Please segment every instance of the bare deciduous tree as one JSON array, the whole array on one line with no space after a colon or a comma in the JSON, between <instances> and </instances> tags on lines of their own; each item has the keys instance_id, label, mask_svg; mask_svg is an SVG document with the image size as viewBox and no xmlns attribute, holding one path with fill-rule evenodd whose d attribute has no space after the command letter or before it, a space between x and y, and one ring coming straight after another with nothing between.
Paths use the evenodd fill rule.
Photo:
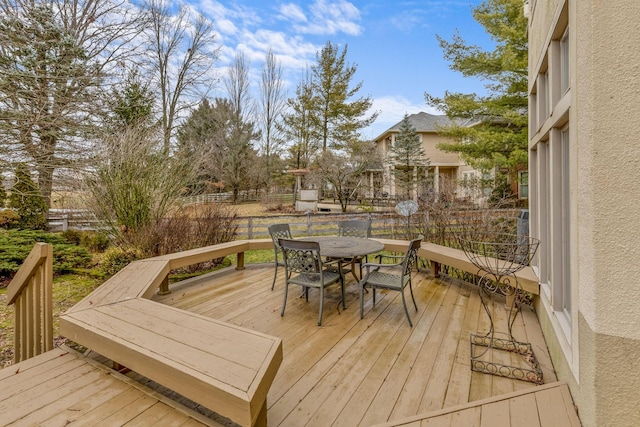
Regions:
<instances>
[{"instance_id":1,"label":"bare deciduous tree","mask_svg":"<svg viewBox=\"0 0 640 427\"><path fill-rule=\"evenodd\" d=\"M249 78L249 65L242 53L237 53L234 61L224 82L228 94L231 119L225 133L223 153L220 159L220 174L226 185L230 187L233 193L233 202L237 203L240 189L246 185L247 170L250 166L249 160L253 151L252 142L260 139L260 133L255 131L255 124L252 120L254 111L249 90L250 83Z\"/></svg>"},{"instance_id":2,"label":"bare deciduous tree","mask_svg":"<svg viewBox=\"0 0 640 427\"><path fill-rule=\"evenodd\" d=\"M379 163L379 154L372 142L357 141L346 145L345 150L338 152L328 150L320 155L317 160L317 169L314 171L313 176L318 182L326 182L330 184L335 192L335 196L339 201L341 206L342 212L346 212L348 206L350 201L356 199L361 190L360 186L364 171L373 164Z\"/></svg>"},{"instance_id":3,"label":"bare deciduous tree","mask_svg":"<svg viewBox=\"0 0 640 427\"><path fill-rule=\"evenodd\" d=\"M260 94L260 116L262 135L261 151L265 160L267 189L269 189L270 180L272 169L272 157L277 154L283 142L279 124L286 106L286 94L284 90L282 76L282 69L280 64L275 57L273 52L270 48L266 55L265 62L262 68Z\"/></svg>"},{"instance_id":4,"label":"bare deciduous tree","mask_svg":"<svg viewBox=\"0 0 640 427\"><path fill-rule=\"evenodd\" d=\"M176 14L172 15L169 8L170 3L164 0L150 0L144 3L152 26L149 32L151 62L159 90L161 106L160 111L163 136L163 149L166 155L170 152L173 133L182 112L187 111L204 98L216 80L211 72L219 53L212 24L203 15L191 16L190 9L183 5L179 6Z\"/></svg>"}]
</instances>

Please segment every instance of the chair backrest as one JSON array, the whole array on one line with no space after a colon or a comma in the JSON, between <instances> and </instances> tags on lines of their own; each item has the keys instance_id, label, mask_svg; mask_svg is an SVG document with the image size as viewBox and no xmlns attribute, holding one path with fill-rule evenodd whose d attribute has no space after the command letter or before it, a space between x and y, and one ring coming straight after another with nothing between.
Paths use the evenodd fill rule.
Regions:
<instances>
[{"instance_id":1,"label":"chair backrest","mask_svg":"<svg viewBox=\"0 0 640 427\"><path fill-rule=\"evenodd\" d=\"M292 237L289 224L275 224L268 227L268 230L272 239L276 251L280 250L279 239L291 239Z\"/></svg>"},{"instance_id":2,"label":"chair backrest","mask_svg":"<svg viewBox=\"0 0 640 427\"><path fill-rule=\"evenodd\" d=\"M370 221L366 220L344 220L342 221L338 221L338 235L341 236L369 238L371 233L371 225Z\"/></svg>"},{"instance_id":3,"label":"chair backrest","mask_svg":"<svg viewBox=\"0 0 640 427\"><path fill-rule=\"evenodd\" d=\"M284 239L280 239L279 244L283 251L285 262L285 267L289 273L312 274L321 275L322 261L320 255L320 247L319 242Z\"/></svg>"},{"instance_id":4,"label":"chair backrest","mask_svg":"<svg viewBox=\"0 0 640 427\"><path fill-rule=\"evenodd\" d=\"M416 262L417 258L417 253L420 247L422 241L424 237L420 235L419 237L410 241L405 257L403 261L403 277L411 273L412 269Z\"/></svg>"}]
</instances>

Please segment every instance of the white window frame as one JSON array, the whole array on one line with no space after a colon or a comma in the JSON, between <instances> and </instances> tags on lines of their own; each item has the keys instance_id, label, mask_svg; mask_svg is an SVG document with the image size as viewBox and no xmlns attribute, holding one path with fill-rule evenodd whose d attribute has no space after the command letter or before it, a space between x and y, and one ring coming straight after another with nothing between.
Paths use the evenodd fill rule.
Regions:
<instances>
[{"instance_id":1,"label":"white window frame","mask_svg":"<svg viewBox=\"0 0 640 427\"><path fill-rule=\"evenodd\" d=\"M568 323L572 324L572 317L571 286L572 282L571 277L571 251L570 228L571 224L570 201L570 139L569 126L567 125L560 131L560 138L563 166L561 179L562 181L562 222L563 226L562 235L562 246L561 251L563 255L562 274L562 313ZM569 331L569 340L571 335Z\"/></svg>"},{"instance_id":2,"label":"white window frame","mask_svg":"<svg viewBox=\"0 0 640 427\"><path fill-rule=\"evenodd\" d=\"M572 282L572 248L570 243L572 234L571 211L574 207L570 198L572 159L575 141L570 138L570 109L572 101L570 94L570 55L568 43L570 39L566 1L557 16L556 26L550 32L548 45L535 72L536 80L530 88L529 99L532 116L530 130L535 129L530 136L529 205L535 214L532 218L532 233L542 241L532 264L540 280L540 298L542 307L548 315L553 329L576 381L579 377L579 349L577 343L577 326L576 288Z\"/></svg>"}]
</instances>

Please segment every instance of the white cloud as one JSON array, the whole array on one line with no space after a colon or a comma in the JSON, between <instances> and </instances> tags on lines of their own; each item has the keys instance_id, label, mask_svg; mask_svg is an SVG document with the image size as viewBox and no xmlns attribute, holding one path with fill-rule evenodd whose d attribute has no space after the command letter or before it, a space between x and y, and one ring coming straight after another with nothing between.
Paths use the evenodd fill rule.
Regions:
<instances>
[{"instance_id":1,"label":"white cloud","mask_svg":"<svg viewBox=\"0 0 640 427\"><path fill-rule=\"evenodd\" d=\"M215 22L215 28L219 31L224 34L235 34L239 31L237 27L231 20L227 19L220 19Z\"/></svg>"},{"instance_id":2,"label":"white cloud","mask_svg":"<svg viewBox=\"0 0 640 427\"><path fill-rule=\"evenodd\" d=\"M289 90L296 86L302 77L303 70L314 60L315 54L321 47L306 41L300 36L294 36L281 32L262 29L254 32L245 29L237 38L237 44L223 46L220 52L220 58L216 72L221 76L226 76L228 68L233 61L237 51L242 51L250 63L251 80L253 84L253 90L257 93L260 80L260 71L265 59L266 53L270 47L282 67L284 86ZM218 94L224 95L222 85L218 89Z\"/></svg>"},{"instance_id":3,"label":"white cloud","mask_svg":"<svg viewBox=\"0 0 640 427\"><path fill-rule=\"evenodd\" d=\"M291 21L295 31L304 34L313 34L318 35L342 33L350 35L361 35L362 29L359 23L361 19L360 12L353 4L345 0L330 1L324 0L316 0L309 8L310 17L309 20L298 6L289 4L286 9L287 14L283 13L283 17Z\"/></svg>"},{"instance_id":4,"label":"white cloud","mask_svg":"<svg viewBox=\"0 0 640 427\"><path fill-rule=\"evenodd\" d=\"M259 14L253 9L241 5L235 4L231 7L227 7L215 0L200 0L198 4L198 9L214 23L214 28L221 36L224 40L224 36L237 36L241 28L249 26L257 26L262 24L262 20Z\"/></svg>"},{"instance_id":5,"label":"white cloud","mask_svg":"<svg viewBox=\"0 0 640 427\"><path fill-rule=\"evenodd\" d=\"M214 24L214 28L218 35L218 41L221 45L216 70L219 76L225 75L237 51L242 51L249 62L254 85L258 84L260 67L264 61L266 52L271 48L282 67L286 87L294 88L301 79L305 68L314 62L316 53L323 47L312 42L308 35L345 33L351 35L358 35L362 32L360 10L347 0L315 0L309 3L291 0L278 6L266 5L259 8L252 8L231 2L212 0L197 0L197 10L202 11Z\"/></svg>"},{"instance_id":6,"label":"white cloud","mask_svg":"<svg viewBox=\"0 0 640 427\"><path fill-rule=\"evenodd\" d=\"M265 52L271 47L276 55L287 55L299 57L300 59L312 57L318 49L316 45L306 41L302 38L297 36L290 36L282 32L267 30L259 30L255 32L245 32L242 37L243 43Z\"/></svg>"},{"instance_id":7,"label":"white cloud","mask_svg":"<svg viewBox=\"0 0 640 427\"><path fill-rule=\"evenodd\" d=\"M281 16L287 20L295 21L300 22L306 22L307 19L302 9L298 5L291 3L286 4L282 4L280 8L280 12Z\"/></svg>"},{"instance_id":8,"label":"white cloud","mask_svg":"<svg viewBox=\"0 0 640 427\"><path fill-rule=\"evenodd\" d=\"M406 33L410 33L412 31L417 27L427 27L428 20L426 20L422 11L406 11L400 14L393 16L389 18L391 25L399 31Z\"/></svg>"}]
</instances>

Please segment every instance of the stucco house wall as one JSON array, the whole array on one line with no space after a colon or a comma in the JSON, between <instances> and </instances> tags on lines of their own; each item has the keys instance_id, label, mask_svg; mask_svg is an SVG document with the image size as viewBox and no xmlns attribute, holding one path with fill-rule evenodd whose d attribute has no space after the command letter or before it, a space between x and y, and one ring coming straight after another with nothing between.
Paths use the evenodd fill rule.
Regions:
<instances>
[{"instance_id":1,"label":"stucco house wall","mask_svg":"<svg viewBox=\"0 0 640 427\"><path fill-rule=\"evenodd\" d=\"M640 200L640 33L637 28L640 17L640 3L626 0L530 0L529 28L530 148L530 187L531 233L543 241L535 265L541 277L541 296L536 302L538 313L559 379L567 381L584 426L640 426L640 286L636 282L640 269L640 231L637 206ZM553 75L564 27L568 28L569 90L558 94ZM563 132L568 140L567 150L564 154L551 148L560 139ZM564 208L568 216L557 223L544 219L550 212L552 216ZM563 297L569 299L569 313L558 303ZM567 184L565 192L555 178ZM557 270L568 274L558 276Z\"/></svg>"}]
</instances>

